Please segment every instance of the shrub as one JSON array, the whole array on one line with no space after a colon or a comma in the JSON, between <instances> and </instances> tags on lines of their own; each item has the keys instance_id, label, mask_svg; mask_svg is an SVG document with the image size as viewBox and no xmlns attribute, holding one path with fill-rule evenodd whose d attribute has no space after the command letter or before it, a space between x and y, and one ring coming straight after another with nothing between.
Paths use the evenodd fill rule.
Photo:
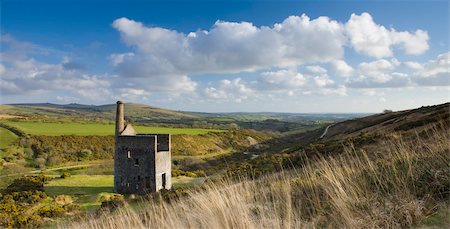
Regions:
<instances>
[{"instance_id":1,"label":"shrub","mask_svg":"<svg viewBox=\"0 0 450 229\"><path fill-rule=\"evenodd\" d=\"M185 171L177 169L172 169L172 172L171 170L172 177L184 176L191 177L197 177L197 174L195 172Z\"/></svg>"},{"instance_id":2,"label":"shrub","mask_svg":"<svg viewBox=\"0 0 450 229\"><path fill-rule=\"evenodd\" d=\"M206 176L206 172L203 170L200 169L193 171L194 175L195 173L197 177L205 177Z\"/></svg>"},{"instance_id":3,"label":"shrub","mask_svg":"<svg viewBox=\"0 0 450 229\"><path fill-rule=\"evenodd\" d=\"M122 195L113 195L109 197L109 199L102 202L99 210L101 211L105 211L112 212L121 207L125 206L125 202L126 203Z\"/></svg>"},{"instance_id":4,"label":"shrub","mask_svg":"<svg viewBox=\"0 0 450 229\"><path fill-rule=\"evenodd\" d=\"M64 215L65 213L65 209L61 206L57 204L54 203L52 204L45 205L38 210L38 215L44 217L52 218L56 217L60 217Z\"/></svg>"},{"instance_id":5,"label":"shrub","mask_svg":"<svg viewBox=\"0 0 450 229\"><path fill-rule=\"evenodd\" d=\"M68 205L73 203L73 200L71 196L67 195L59 195L54 199L57 204L62 205Z\"/></svg>"},{"instance_id":6,"label":"shrub","mask_svg":"<svg viewBox=\"0 0 450 229\"><path fill-rule=\"evenodd\" d=\"M45 180L40 177L34 176L26 176L14 180L4 191L4 193L20 192L25 191L31 191L36 190L43 191L44 189L44 184Z\"/></svg>"},{"instance_id":7,"label":"shrub","mask_svg":"<svg viewBox=\"0 0 450 229\"><path fill-rule=\"evenodd\" d=\"M46 164L49 166L54 166L58 165L62 163L62 160L60 156L58 155L52 155L47 157Z\"/></svg>"},{"instance_id":8,"label":"shrub","mask_svg":"<svg viewBox=\"0 0 450 229\"><path fill-rule=\"evenodd\" d=\"M41 169L45 168L46 159L39 157L40 158L36 158L34 161L34 167L37 168Z\"/></svg>"},{"instance_id":9,"label":"shrub","mask_svg":"<svg viewBox=\"0 0 450 229\"><path fill-rule=\"evenodd\" d=\"M65 171L61 174L60 178L64 179L70 177L71 175L69 172Z\"/></svg>"},{"instance_id":10,"label":"shrub","mask_svg":"<svg viewBox=\"0 0 450 229\"><path fill-rule=\"evenodd\" d=\"M88 149L84 149L80 151L79 151L77 155L78 156L78 160L86 160L90 159L92 155L92 151Z\"/></svg>"}]
</instances>

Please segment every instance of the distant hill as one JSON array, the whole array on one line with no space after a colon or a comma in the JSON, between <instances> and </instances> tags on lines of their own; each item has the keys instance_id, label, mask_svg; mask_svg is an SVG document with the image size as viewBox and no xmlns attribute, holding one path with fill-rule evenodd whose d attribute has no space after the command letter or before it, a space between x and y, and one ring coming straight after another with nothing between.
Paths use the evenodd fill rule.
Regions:
<instances>
[{"instance_id":1,"label":"distant hill","mask_svg":"<svg viewBox=\"0 0 450 229\"><path fill-rule=\"evenodd\" d=\"M0 113L16 115L38 115L59 116L76 117L97 118L101 118L113 120L115 114L116 104L98 105L92 105L74 104L76 103L62 105L49 103L22 103L20 104L9 104L0 106ZM187 112L181 112L149 106L143 104L129 103L125 105L126 107L126 117L131 118L137 118L168 119L172 120L175 119L181 119L185 118L190 119L200 118L201 116L196 114L192 114Z\"/></svg>"},{"instance_id":2,"label":"distant hill","mask_svg":"<svg viewBox=\"0 0 450 229\"><path fill-rule=\"evenodd\" d=\"M156 122L169 124L198 125L198 122L206 122L219 125L223 125L235 123L244 128L268 129L266 128L272 126L276 128L268 128L280 131L284 129L292 129L290 124L295 123L300 123L304 125L314 125L345 120L370 115L366 113L343 113L339 114L329 113L298 113L264 112L245 112L213 113L199 112L177 111L155 107L143 104L133 103L126 103L125 114L126 118L133 122L146 123ZM114 121L116 104L96 105L88 105L72 103L68 104L36 103L20 103L18 104L12 104L0 105L0 115L7 116L21 116L36 119L49 117L61 121L65 119L102 119L105 121ZM262 122L257 126L253 125L256 122Z\"/></svg>"}]
</instances>

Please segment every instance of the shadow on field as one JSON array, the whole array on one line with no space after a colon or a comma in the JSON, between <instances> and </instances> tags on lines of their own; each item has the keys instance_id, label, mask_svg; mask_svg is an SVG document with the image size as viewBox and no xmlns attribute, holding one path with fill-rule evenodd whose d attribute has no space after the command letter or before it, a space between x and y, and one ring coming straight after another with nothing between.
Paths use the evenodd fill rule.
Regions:
<instances>
[{"instance_id":1,"label":"shadow on field","mask_svg":"<svg viewBox=\"0 0 450 229\"><path fill-rule=\"evenodd\" d=\"M55 197L59 195L70 195L75 197L75 201L79 203L91 202L95 202L97 198L98 198L100 193L104 192L108 192L109 193L113 192L113 187L86 187L82 186L78 187L68 186L47 186L49 187L45 187L45 192L49 195L53 197Z\"/></svg>"}]
</instances>

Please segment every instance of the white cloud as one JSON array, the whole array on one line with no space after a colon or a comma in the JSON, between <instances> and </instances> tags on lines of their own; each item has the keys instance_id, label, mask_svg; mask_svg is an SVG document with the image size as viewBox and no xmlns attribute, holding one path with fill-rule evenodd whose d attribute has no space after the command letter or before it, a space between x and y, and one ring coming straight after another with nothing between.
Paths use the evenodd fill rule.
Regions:
<instances>
[{"instance_id":1,"label":"white cloud","mask_svg":"<svg viewBox=\"0 0 450 229\"><path fill-rule=\"evenodd\" d=\"M391 29L390 34L391 35L393 44L397 44L401 47L400 48L404 49L405 53L414 55L418 55L423 53L429 49L429 47L428 43L429 37L427 32L419 29L420 30L415 31L414 34L407 32L397 32L393 29Z\"/></svg>"},{"instance_id":2,"label":"white cloud","mask_svg":"<svg viewBox=\"0 0 450 229\"><path fill-rule=\"evenodd\" d=\"M424 68L423 67L422 64L421 64L417 62L409 61L404 62L402 63L409 68L416 70L420 70Z\"/></svg>"},{"instance_id":3,"label":"white cloud","mask_svg":"<svg viewBox=\"0 0 450 229\"><path fill-rule=\"evenodd\" d=\"M324 68L319 66L307 66L306 69L310 72L316 74L326 74L327 72L328 71Z\"/></svg>"},{"instance_id":4,"label":"white cloud","mask_svg":"<svg viewBox=\"0 0 450 229\"><path fill-rule=\"evenodd\" d=\"M134 53L125 53L121 54L111 54L109 58L113 66L116 66L122 63L128 58L132 58L134 55Z\"/></svg>"},{"instance_id":5,"label":"white cloud","mask_svg":"<svg viewBox=\"0 0 450 229\"><path fill-rule=\"evenodd\" d=\"M148 68L148 70L142 68L141 72L152 73L151 75L132 72L131 77L150 77L154 75L171 73L184 74L208 73L215 72L230 73L248 71L276 66L290 66L305 63L326 62L342 57L345 40L341 24L326 17L321 17L311 20L306 15L289 17L282 22L271 27L257 27L247 22L236 23L232 22L217 21L209 31L200 30L186 34L175 31L157 27L148 27L138 22L123 17L114 21L113 26L119 31L124 42L136 49L134 60L125 61L119 65L131 64L135 67ZM145 66L137 66L132 63L141 63Z\"/></svg>"},{"instance_id":6,"label":"white cloud","mask_svg":"<svg viewBox=\"0 0 450 229\"><path fill-rule=\"evenodd\" d=\"M0 94L6 95L13 94L21 94L22 92L22 91L14 82L6 81L2 79L0 79Z\"/></svg>"},{"instance_id":7,"label":"white cloud","mask_svg":"<svg viewBox=\"0 0 450 229\"><path fill-rule=\"evenodd\" d=\"M138 101L147 100L151 93L143 89L129 88L121 88L119 89L118 90L118 98L128 101Z\"/></svg>"},{"instance_id":8,"label":"white cloud","mask_svg":"<svg viewBox=\"0 0 450 229\"><path fill-rule=\"evenodd\" d=\"M344 61L344 47L350 45L358 52L377 57L393 57L393 47L399 47L409 54L419 54L428 49L428 34L420 29L413 33L388 29L375 23L367 12L360 15L352 14L351 18L344 24L326 17L311 19L305 15L288 17L280 23L269 26L256 26L249 22L236 22L218 21L208 30L197 30L187 34L164 28L147 26L140 22L121 17L114 21L112 26L119 31L123 41L132 48L132 52L111 55L110 60L117 73L130 84L147 90L183 93L197 91L197 83L191 79L191 75L211 73L228 73L253 72L261 70L267 70L258 80L256 88L260 90L285 90L313 85L317 87L337 87L335 80L328 76L328 71L320 64L327 63L336 74L343 77L354 76L356 71ZM389 82L392 78L387 70L391 72L398 64L396 59L379 61L370 65L363 63L357 73L378 83ZM267 72L268 69L279 68L294 69L307 64L306 70L316 76L306 77L299 73L281 72ZM217 87L207 89L211 96L224 97ZM383 69L383 64L391 65L390 69Z\"/></svg>"},{"instance_id":9,"label":"white cloud","mask_svg":"<svg viewBox=\"0 0 450 229\"><path fill-rule=\"evenodd\" d=\"M418 85L425 86L450 86L450 52L442 54L440 54L435 60L431 60L424 64L423 65L423 69L418 71L415 79Z\"/></svg>"},{"instance_id":10,"label":"white cloud","mask_svg":"<svg viewBox=\"0 0 450 229\"><path fill-rule=\"evenodd\" d=\"M60 63L54 64L45 63L29 57L30 54L36 54L39 52L48 53L44 48L28 43L15 40L12 36L7 36L6 42L2 40L4 50L2 52L2 61L4 65L1 74L0 88L2 95L25 95L59 91L63 93L68 93L85 97L92 100L99 99L107 99L110 94L110 82L107 76L101 76L88 74L78 71L80 68L74 65L67 66L68 63L72 63L65 55ZM26 47L30 48L28 53Z\"/></svg>"},{"instance_id":11,"label":"white cloud","mask_svg":"<svg viewBox=\"0 0 450 229\"><path fill-rule=\"evenodd\" d=\"M68 96L56 96L56 100L57 100L64 103L73 103L77 101L80 101L80 99L76 97Z\"/></svg>"},{"instance_id":12,"label":"white cloud","mask_svg":"<svg viewBox=\"0 0 450 229\"><path fill-rule=\"evenodd\" d=\"M318 76L314 77L314 81L317 86L320 87L324 87L334 84L334 81L329 78L328 76L324 75L322 76Z\"/></svg>"},{"instance_id":13,"label":"white cloud","mask_svg":"<svg viewBox=\"0 0 450 229\"><path fill-rule=\"evenodd\" d=\"M209 86L204 89L204 93L207 98L218 100L233 101L238 103L249 98L250 97L255 95L255 91L247 86L246 83L239 78L231 80L222 80L215 86Z\"/></svg>"},{"instance_id":14,"label":"white cloud","mask_svg":"<svg viewBox=\"0 0 450 229\"><path fill-rule=\"evenodd\" d=\"M375 23L371 15L367 13L364 13L360 15L352 14L350 20L346 23L345 27L352 46L357 52L363 53L373 57L380 58L393 56L392 46L397 46L402 49L408 54L412 54L416 55L421 54L429 49L428 40L429 38L427 32L422 30L418 30L413 33L405 32L406 31L398 32L394 28L387 29L383 26Z\"/></svg>"},{"instance_id":15,"label":"white cloud","mask_svg":"<svg viewBox=\"0 0 450 229\"><path fill-rule=\"evenodd\" d=\"M395 59L388 60L382 59L367 63L365 61L359 65L358 72L358 76L352 78L346 82L347 86L355 88L381 88L404 87L411 87L424 86L428 87L433 86L450 86L450 53L445 53L440 55L435 59L425 63L411 62L404 62L402 63ZM402 66L406 66L407 68L402 68Z\"/></svg>"},{"instance_id":16,"label":"white cloud","mask_svg":"<svg viewBox=\"0 0 450 229\"><path fill-rule=\"evenodd\" d=\"M346 96L347 94L347 89L344 85L340 85L336 87L333 87L323 88L317 92L319 93L317 94L326 95L333 95Z\"/></svg>"},{"instance_id":17,"label":"white cloud","mask_svg":"<svg viewBox=\"0 0 450 229\"><path fill-rule=\"evenodd\" d=\"M266 72L261 73L258 83L260 83L258 87L262 90L278 90L295 89L299 89L306 84L306 78L300 73L296 71L283 69L278 71Z\"/></svg>"},{"instance_id":18,"label":"white cloud","mask_svg":"<svg viewBox=\"0 0 450 229\"><path fill-rule=\"evenodd\" d=\"M380 59L369 63L364 62L359 65L359 71L362 76L370 77L374 81L379 83L383 83L388 81L392 78L390 74L388 74L394 70L396 65L393 63L389 61L384 59Z\"/></svg>"},{"instance_id":19,"label":"white cloud","mask_svg":"<svg viewBox=\"0 0 450 229\"><path fill-rule=\"evenodd\" d=\"M336 61L332 61L331 65L335 73L340 76L345 77L349 77L353 75L354 69L343 60L334 60Z\"/></svg>"},{"instance_id":20,"label":"white cloud","mask_svg":"<svg viewBox=\"0 0 450 229\"><path fill-rule=\"evenodd\" d=\"M346 82L347 86L355 88L369 88L392 87L405 87L411 85L411 80L408 74L397 72L394 71L402 64L396 59L394 58L389 61L385 59L380 59L375 61L369 62L363 62L359 64L357 76L352 78Z\"/></svg>"}]
</instances>

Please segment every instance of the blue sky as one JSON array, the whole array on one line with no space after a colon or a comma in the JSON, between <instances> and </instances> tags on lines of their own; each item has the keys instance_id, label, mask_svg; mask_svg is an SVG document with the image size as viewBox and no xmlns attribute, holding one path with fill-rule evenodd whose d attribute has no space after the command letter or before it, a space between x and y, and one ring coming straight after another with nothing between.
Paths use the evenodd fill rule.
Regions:
<instances>
[{"instance_id":1,"label":"blue sky","mask_svg":"<svg viewBox=\"0 0 450 229\"><path fill-rule=\"evenodd\" d=\"M317 112L379 112L384 109L399 110L449 101L450 69L449 56L449 1L138 1L14 1L2 0L1 5L1 48L0 83L1 103L43 102L97 104L111 103L118 99L173 109L216 112L248 111Z\"/></svg>"}]
</instances>

